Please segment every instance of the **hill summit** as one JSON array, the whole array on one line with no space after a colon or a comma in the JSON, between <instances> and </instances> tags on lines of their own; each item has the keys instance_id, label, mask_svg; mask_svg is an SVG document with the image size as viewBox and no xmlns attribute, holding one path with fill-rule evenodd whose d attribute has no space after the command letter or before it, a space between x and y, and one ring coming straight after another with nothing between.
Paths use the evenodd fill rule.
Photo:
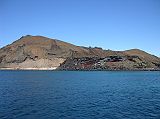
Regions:
<instances>
[{"instance_id":1,"label":"hill summit","mask_svg":"<svg viewBox=\"0 0 160 119\"><path fill-rule=\"evenodd\" d=\"M86 47L78 46L65 42L55 39L51 39L46 37L40 36L34 36L28 35L22 37L16 41L11 44L4 47L0 49L0 68L3 69L46 69L71 70L159 70L160 68L160 58L150 54L138 49L134 49L123 51L119 51L105 50L99 47Z\"/></svg>"}]
</instances>

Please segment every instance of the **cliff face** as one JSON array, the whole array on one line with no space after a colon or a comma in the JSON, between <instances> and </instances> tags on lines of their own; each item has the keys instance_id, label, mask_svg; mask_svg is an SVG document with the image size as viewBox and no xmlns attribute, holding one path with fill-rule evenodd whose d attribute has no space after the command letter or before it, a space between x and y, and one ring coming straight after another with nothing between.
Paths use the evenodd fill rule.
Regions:
<instances>
[{"instance_id":1,"label":"cliff face","mask_svg":"<svg viewBox=\"0 0 160 119\"><path fill-rule=\"evenodd\" d=\"M87 70L98 69L106 69L104 70L111 69L144 69L159 69L160 67L160 59L157 57L149 54L143 51L136 49L129 50L125 51L118 51L104 50L100 48L97 47L93 48L82 47L73 45L56 39L52 39L40 36L32 36L28 35L23 37L9 45L6 46L0 49L0 68L26 69L29 68L37 68L54 69L59 68L57 69L73 70L80 69L84 70L89 69Z\"/></svg>"}]
</instances>

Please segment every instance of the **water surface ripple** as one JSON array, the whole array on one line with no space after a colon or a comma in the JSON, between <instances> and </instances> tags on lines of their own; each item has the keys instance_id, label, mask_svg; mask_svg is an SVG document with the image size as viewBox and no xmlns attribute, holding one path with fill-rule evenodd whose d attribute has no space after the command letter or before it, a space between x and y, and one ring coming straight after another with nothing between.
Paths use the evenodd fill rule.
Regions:
<instances>
[{"instance_id":1,"label":"water surface ripple","mask_svg":"<svg viewBox=\"0 0 160 119\"><path fill-rule=\"evenodd\" d=\"M95 71L91 72L75 71L0 71L0 119L160 119L160 72L156 71L152 72L142 71L138 72L110 71Z\"/></svg>"}]
</instances>

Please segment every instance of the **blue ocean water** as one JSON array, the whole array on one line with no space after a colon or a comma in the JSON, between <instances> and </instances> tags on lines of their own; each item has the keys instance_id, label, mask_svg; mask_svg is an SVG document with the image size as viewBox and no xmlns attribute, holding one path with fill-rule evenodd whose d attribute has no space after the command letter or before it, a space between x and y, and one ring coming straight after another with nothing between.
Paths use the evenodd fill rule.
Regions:
<instances>
[{"instance_id":1,"label":"blue ocean water","mask_svg":"<svg viewBox=\"0 0 160 119\"><path fill-rule=\"evenodd\" d=\"M156 71L152 72L144 71L135 72L125 71L70 71L0 71L0 119L160 119L160 72Z\"/></svg>"}]
</instances>

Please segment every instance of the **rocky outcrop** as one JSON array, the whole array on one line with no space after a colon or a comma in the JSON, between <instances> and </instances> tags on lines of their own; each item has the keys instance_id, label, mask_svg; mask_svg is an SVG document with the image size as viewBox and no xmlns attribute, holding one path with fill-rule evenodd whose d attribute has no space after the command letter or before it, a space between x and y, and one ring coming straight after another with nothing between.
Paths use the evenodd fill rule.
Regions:
<instances>
[{"instance_id":1,"label":"rocky outcrop","mask_svg":"<svg viewBox=\"0 0 160 119\"><path fill-rule=\"evenodd\" d=\"M91 48L93 47L84 47L76 46L72 44L61 41L56 39L52 39L41 36L34 36L28 35L22 37L16 41L11 44L4 47L0 49L0 68L7 69L48 69L71 70L147 70L145 69L152 70L159 70L160 68L160 58L157 57L153 55L147 53L138 49L133 49L125 51L120 51L104 50L101 48L97 47Z\"/></svg>"},{"instance_id":2,"label":"rocky outcrop","mask_svg":"<svg viewBox=\"0 0 160 119\"><path fill-rule=\"evenodd\" d=\"M115 55L117 56L108 56L104 58L96 57L91 57L73 58L69 58L62 63L58 69L63 70L160 70L160 63L155 64L155 63L148 62L142 59L138 56L134 55L135 56L121 56Z\"/></svg>"}]
</instances>

